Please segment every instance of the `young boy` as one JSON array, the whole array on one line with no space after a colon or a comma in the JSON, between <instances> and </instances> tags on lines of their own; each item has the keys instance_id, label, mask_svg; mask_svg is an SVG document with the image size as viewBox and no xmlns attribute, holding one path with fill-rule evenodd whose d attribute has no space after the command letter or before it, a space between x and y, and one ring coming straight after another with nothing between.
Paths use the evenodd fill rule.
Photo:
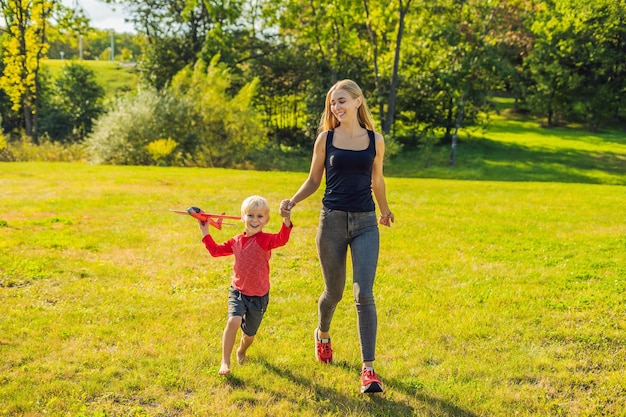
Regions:
<instances>
[{"instance_id":1,"label":"young boy","mask_svg":"<svg viewBox=\"0 0 626 417\"><path fill-rule=\"evenodd\" d=\"M279 233L271 234L262 231L270 220L270 209L267 200L259 196L251 196L244 200L241 207L242 220L245 226L244 232L219 245L210 236L207 222L198 222L203 235L202 241L213 257L234 255L235 259L228 303L228 321L224 330L222 341L222 360L218 375L226 375L230 373L230 359L238 328L242 328L242 336L240 345L236 352L238 362L242 363L245 359L247 350L253 341L269 302L270 274L269 261L272 249L286 245L289 238L292 226L289 213L283 213L283 222Z\"/></svg>"}]
</instances>

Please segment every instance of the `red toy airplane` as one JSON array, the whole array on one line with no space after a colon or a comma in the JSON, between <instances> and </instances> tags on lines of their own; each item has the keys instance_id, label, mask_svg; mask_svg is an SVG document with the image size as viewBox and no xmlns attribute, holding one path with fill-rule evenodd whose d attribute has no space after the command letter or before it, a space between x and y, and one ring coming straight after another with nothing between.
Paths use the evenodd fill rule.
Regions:
<instances>
[{"instance_id":1,"label":"red toy airplane","mask_svg":"<svg viewBox=\"0 0 626 417\"><path fill-rule=\"evenodd\" d=\"M172 212L185 215L189 215L193 217L202 222L209 222L209 225L221 230L223 224L230 225L233 225L229 223L222 223L223 219L234 219L239 220L242 218L238 216L233 216L225 215L225 213L219 214L212 214L204 212L203 210L197 207L192 206L185 210L169 210Z\"/></svg>"}]
</instances>

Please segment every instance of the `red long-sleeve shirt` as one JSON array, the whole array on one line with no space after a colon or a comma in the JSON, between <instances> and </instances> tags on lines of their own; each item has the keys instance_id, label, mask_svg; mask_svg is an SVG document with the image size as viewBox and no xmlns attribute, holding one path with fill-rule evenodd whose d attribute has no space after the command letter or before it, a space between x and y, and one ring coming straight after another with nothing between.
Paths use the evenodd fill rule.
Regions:
<instances>
[{"instance_id":1,"label":"red long-sleeve shirt","mask_svg":"<svg viewBox=\"0 0 626 417\"><path fill-rule=\"evenodd\" d=\"M262 296L268 293L270 286L270 270L269 263L272 249L283 246L288 242L293 224L289 228L282 223L281 230L276 234L266 233L261 231L249 237L242 233L221 244L217 244L210 234L205 235L202 240L210 254L215 257L234 255L235 259L231 285L245 295L250 296Z\"/></svg>"}]
</instances>

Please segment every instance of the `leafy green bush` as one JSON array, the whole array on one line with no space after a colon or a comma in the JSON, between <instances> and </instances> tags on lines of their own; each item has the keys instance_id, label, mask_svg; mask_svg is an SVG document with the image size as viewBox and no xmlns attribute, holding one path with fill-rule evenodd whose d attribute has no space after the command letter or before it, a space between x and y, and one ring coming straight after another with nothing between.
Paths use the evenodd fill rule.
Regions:
<instances>
[{"instance_id":1,"label":"leafy green bush","mask_svg":"<svg viewBox=\"0 0 626 417\"><path fill-rule=\"evenodd\" d=\"M146 89L134 94L129 94L117 100L112 109L96 121L93 132L87 139L85 143L91 154L94 162L98 163L128 165L152 165L154 161L146 146L152 142L167 137L173 138L179 145L183 151L194 141L195 137L190 125L194 117L194 107L187 100L179 100L166 93L160 93L150 89ZM174 164L182 162L182 155L171 161Z\"/></svg>"},{"instance_id":2,"label":"leafy green bush","mask_svg":"<svg viewBox=\"0 0 626 417\"><path fill-rule=\"evenodd\" d=\"M96 122L93 134L85 141L96 163L146 165L167 163L171 165L214 166L242 166L254 152L265 145L267 136L261 119L251 103L258 85L256 80L245 85L235 94L231 95L231 79L228 69L214 60L208 65L201 60L192 68L184 68L174 79L170 87L160 92L147 88L134 95L128 95L118 100L110 111ZM169 137L177 145L168 151L167 158L155 159L150 144Z\"/></svg>"},{"instance_id":3,"label":"leafy green bush","mask_svg":"<svg viewBox=\"0 0 626 417\"><path fill-rule=\"evenodd\" d=\"M146 147L147 150L157 165L170 165L166 162L171 158L172 154L178 144L170 138L166 139L160 139L149 143Z\"/></svg>"},{"instance_id":4,"label":"leafy green bush","mask_svg":"<svg viewBox=\"0 0 626 417\"><path fill-rule=\"evenodd\" d=\"M49 137L45 136L41 137L39 145L35 145L28 136L24 135L19 140L5 141L3 146L0 142L0 161L8 162L17 161L38 161L61 162L69 162L84 161L88 159L87 149L81 144L62 144L58 142L51 141Z\"/></svg>"},{"instance_id":5,"label":"leafy green bush","mask_svg":"<svg viewBox=\"0 0 626 417\"><path fill-rule=\"evenodd\" d=\"M8 147L7 142L3 134L0 134L0 162L7 162L15 160L12 154L9 150Z\"/></svg>"},{"instance_id":6,"label":"leafy green bush","mask_svg":"<svg viewBox=\"0 0 626 417\"><path fill-rule=\"evenodd\" d=\"M231 77L228 67L219 61L218 55L208 64L200 59L193 68L187 67L175 76L169 89L170 93L181 100L189 100L194 104L198 118L190 123L189 127L195 130L199 139L197 149L193 156L193 162L202 166L238 166L247 162L252 154L267 144L267 134L261 116L254 107L253 100L258 88L258 78L244 85L236 94L231 95Z\"/></svg>"}]
</instances>

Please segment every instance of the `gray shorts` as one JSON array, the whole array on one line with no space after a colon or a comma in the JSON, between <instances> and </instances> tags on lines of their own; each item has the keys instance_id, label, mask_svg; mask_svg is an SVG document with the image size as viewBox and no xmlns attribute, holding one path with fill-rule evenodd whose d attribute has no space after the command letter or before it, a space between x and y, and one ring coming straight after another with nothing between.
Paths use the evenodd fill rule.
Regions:
<instances>
[{"instance_id":1,"label":"gray shorts","mask_svg":"<svg viewBox=\"0 0 626 417\"><path fill-rule=\"evenodd\" d=\"M269 293L262 296L246 296L239 291L231 287L229 291L228 308L228 317L232 317L237 316L242 317L242 322L241 327L243 332L249 336L255 336L257 332L269 303Z\"/></svg>"}]
</instances>

